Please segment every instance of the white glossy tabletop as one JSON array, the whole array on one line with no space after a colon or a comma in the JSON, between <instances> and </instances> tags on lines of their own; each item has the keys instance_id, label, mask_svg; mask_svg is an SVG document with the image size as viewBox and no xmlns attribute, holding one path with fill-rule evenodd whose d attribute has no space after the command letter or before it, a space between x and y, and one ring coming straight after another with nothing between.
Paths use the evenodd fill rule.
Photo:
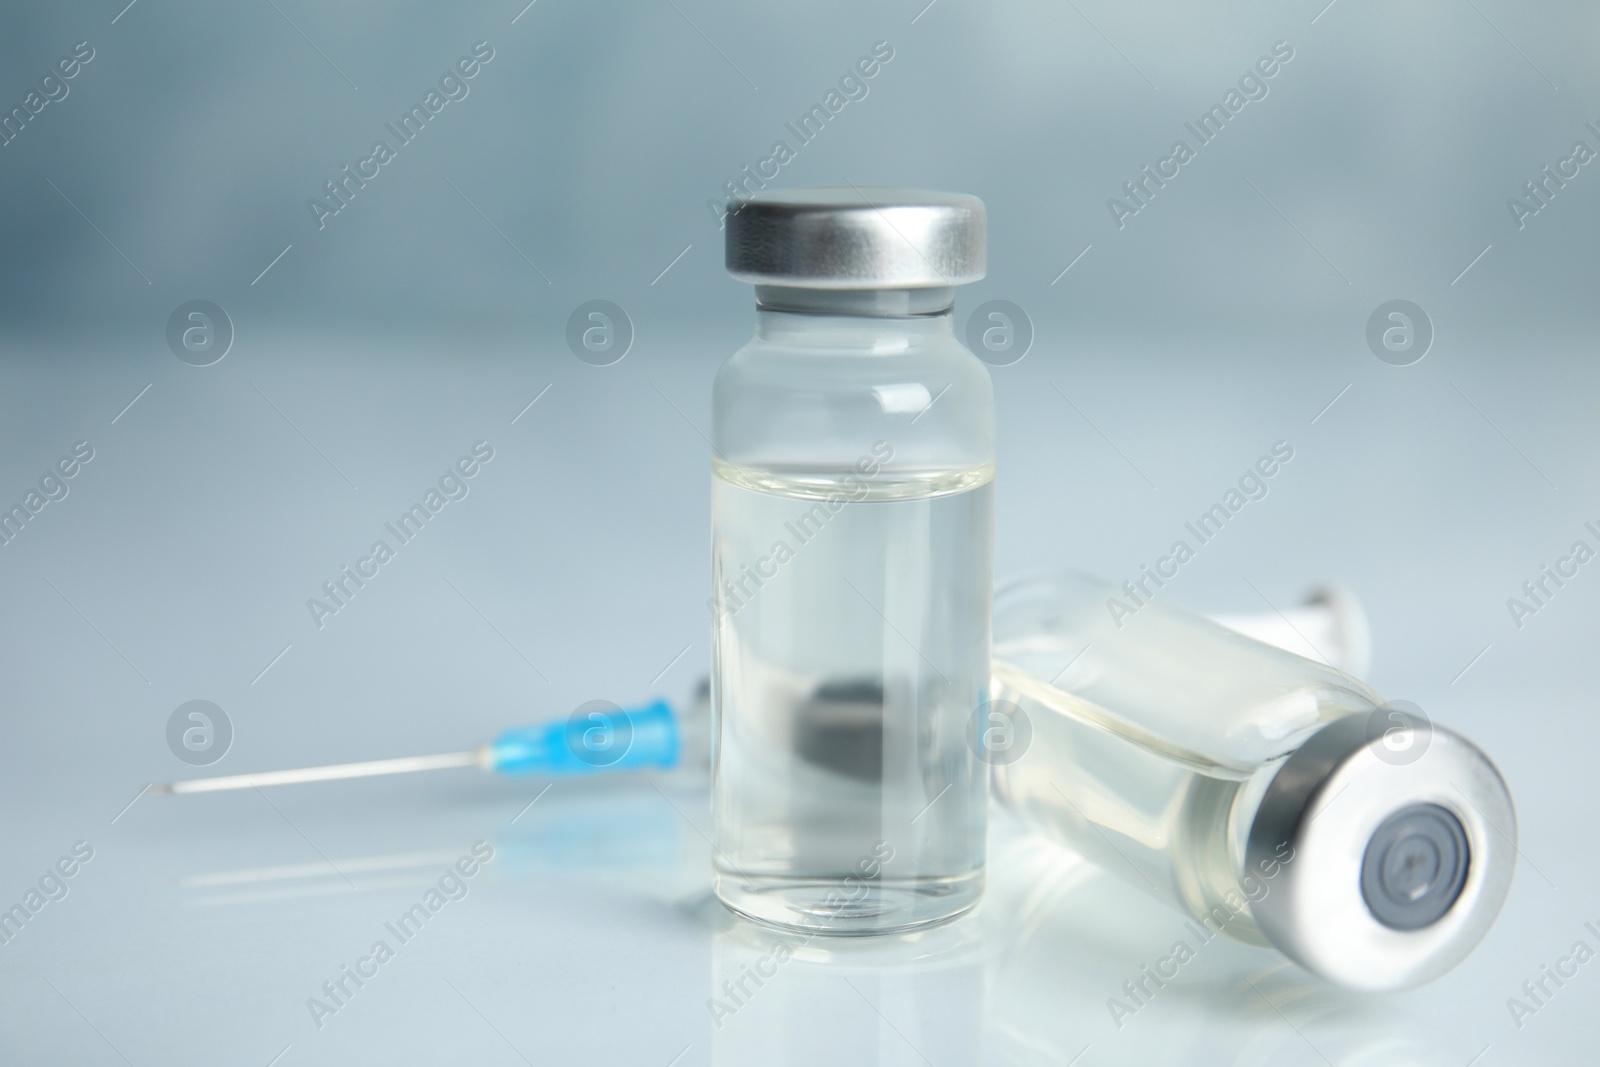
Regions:
<instances>
[{"instance_id":1,"label":"white glossy tabletop","mask_svg":"<svg viewBox=\"0 0 1600 1067\"><path fill-rule=\"evenodd\" d=\"M1293 443L1295 460L1169 587L1172 601L1215 612L1288 605L1318 579L1343 578L1363 599L1374 623L1374 685L1473 737L1499 761L1519 804L1522 857L1507 910L1474 956L1428 988L1378 999L1339 993L1268 952L1217 940L1133 1016L1115 1019L1106 1002L1184 932L1180 916L996 815L988 895L975 914L919 937L805 944L773 963L776 935L733 920L709 896L705 781L596 779L550 786L467 771L200 796L140 796L149 781L467 748L511 724L564 715L585 699L687 698L707 666L707 414L710 374L749 324L744 318L642 338L622 364L592 368L546 337L473 344L315 333L242 335L222 363L198 369L113 335L22 335L8 341L0 496L9 501L82 440L95 454L0 554L5 707L0 745L0 905L48 890L0 950L0 1045L5 1063L298 1065L368 1063L815 1064L1491 1064L1581 1062L1593 1055L1600 963L1560 963L1579 941L1600 949L1593 815L1596 578L1584 568L1517 629L1504 602L1599 520L1592 397L1600 378L1581 337L1544 349L1544 373L1564 388L1527 390L1503 339L1450 337L1412 368L1382 365L1331 322L1323 338L1289 354L1266 337L1203 345L1080 335L1047 320L1028 360L994 370L1001 421L997 571L1071 563L1118 580L1133 573L1277 439ZM336 613L318 620L305 604L478 441L494 448L462 499L451 501ZM190 768L167 745L168 717L196 698L224 708L234 736L220 761ZM1577 970L1519 1019L1507 1005L1546 965ZM756 965L772 975L730 1001L728 990Z\"/></svg>"}]
</instances>

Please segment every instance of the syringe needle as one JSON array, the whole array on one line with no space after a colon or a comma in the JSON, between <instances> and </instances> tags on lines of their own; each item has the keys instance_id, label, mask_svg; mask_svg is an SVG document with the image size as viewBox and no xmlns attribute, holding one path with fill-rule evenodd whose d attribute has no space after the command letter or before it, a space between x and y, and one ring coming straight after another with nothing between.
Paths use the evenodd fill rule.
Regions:
<instances>
[{"instance_id":1,"label":"syringe needle","mask_svg":"<svg viewBox=\"0 0 1600 1067\"><path fill-rule=\"evenodd\" d=\"M188 780L151 786L148 793L155 795L208 792L367 777L483 765L477 750L425 756L407 757Z\"/></svg>"}]
</instances>

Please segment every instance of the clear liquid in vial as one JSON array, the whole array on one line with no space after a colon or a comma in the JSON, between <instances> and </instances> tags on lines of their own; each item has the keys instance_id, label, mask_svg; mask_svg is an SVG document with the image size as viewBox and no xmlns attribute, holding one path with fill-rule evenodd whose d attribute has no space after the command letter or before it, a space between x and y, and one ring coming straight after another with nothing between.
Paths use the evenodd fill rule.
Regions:
<instances>
[{"instance_id":1,"label":"clear liquid in vial","mask_svg":"<svg viewBox=\"0 0 1600 1067\"><path fill-rule=\"evenodd\" d=\"M992 467L928 472L774 472L718 463L713 486L715 626L713 702L717 724L713 783L715 892L732 909L761 923L833 933L879 933L940 923L969 909L981 895L985 837L986 778L974 742L988 690Z\"/></svg>"}]
</instances>

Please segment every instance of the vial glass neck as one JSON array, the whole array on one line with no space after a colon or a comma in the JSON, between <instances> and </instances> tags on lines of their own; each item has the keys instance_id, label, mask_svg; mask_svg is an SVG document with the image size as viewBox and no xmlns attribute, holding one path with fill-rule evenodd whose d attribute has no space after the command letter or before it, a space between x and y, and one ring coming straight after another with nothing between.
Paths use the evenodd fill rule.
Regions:
<instances>
[{"instance_id":1,"label":"vial glass neck","mask_svg":"<svg viewBox=\"0 0 1600 1067\"><path fill-rule=\"evenodd\" d=\"M757 336L770 341L800 335L815 338L822 333L859 331L864 326L877 330L888 328L900 333L938 335L952 334L953 287L897 289L830 290L758 285L756 289L757 311Z\"/></svg>"}]
</instances>

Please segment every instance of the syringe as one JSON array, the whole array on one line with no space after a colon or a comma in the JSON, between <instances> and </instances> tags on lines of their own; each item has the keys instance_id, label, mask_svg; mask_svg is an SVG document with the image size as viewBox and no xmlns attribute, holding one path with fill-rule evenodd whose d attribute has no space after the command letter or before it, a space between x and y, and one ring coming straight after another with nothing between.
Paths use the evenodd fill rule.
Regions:
<instances>
[{"instance_id":1,"label":"syringe","mask_svg":"<svg viewBox=\"0 0 1600 1067\"><path fill-rule=\"evenodd\" d=\"M609 707L582 709L566 720L508 729L491 742L465 751L188 780L152 786L147 791L154 795L207 792L337 780L467 767L513 776L569 777L600 772L673 768L679 764L683 733L669 705L663 699L632 709Z\"/></svg>"}]
</instances>

